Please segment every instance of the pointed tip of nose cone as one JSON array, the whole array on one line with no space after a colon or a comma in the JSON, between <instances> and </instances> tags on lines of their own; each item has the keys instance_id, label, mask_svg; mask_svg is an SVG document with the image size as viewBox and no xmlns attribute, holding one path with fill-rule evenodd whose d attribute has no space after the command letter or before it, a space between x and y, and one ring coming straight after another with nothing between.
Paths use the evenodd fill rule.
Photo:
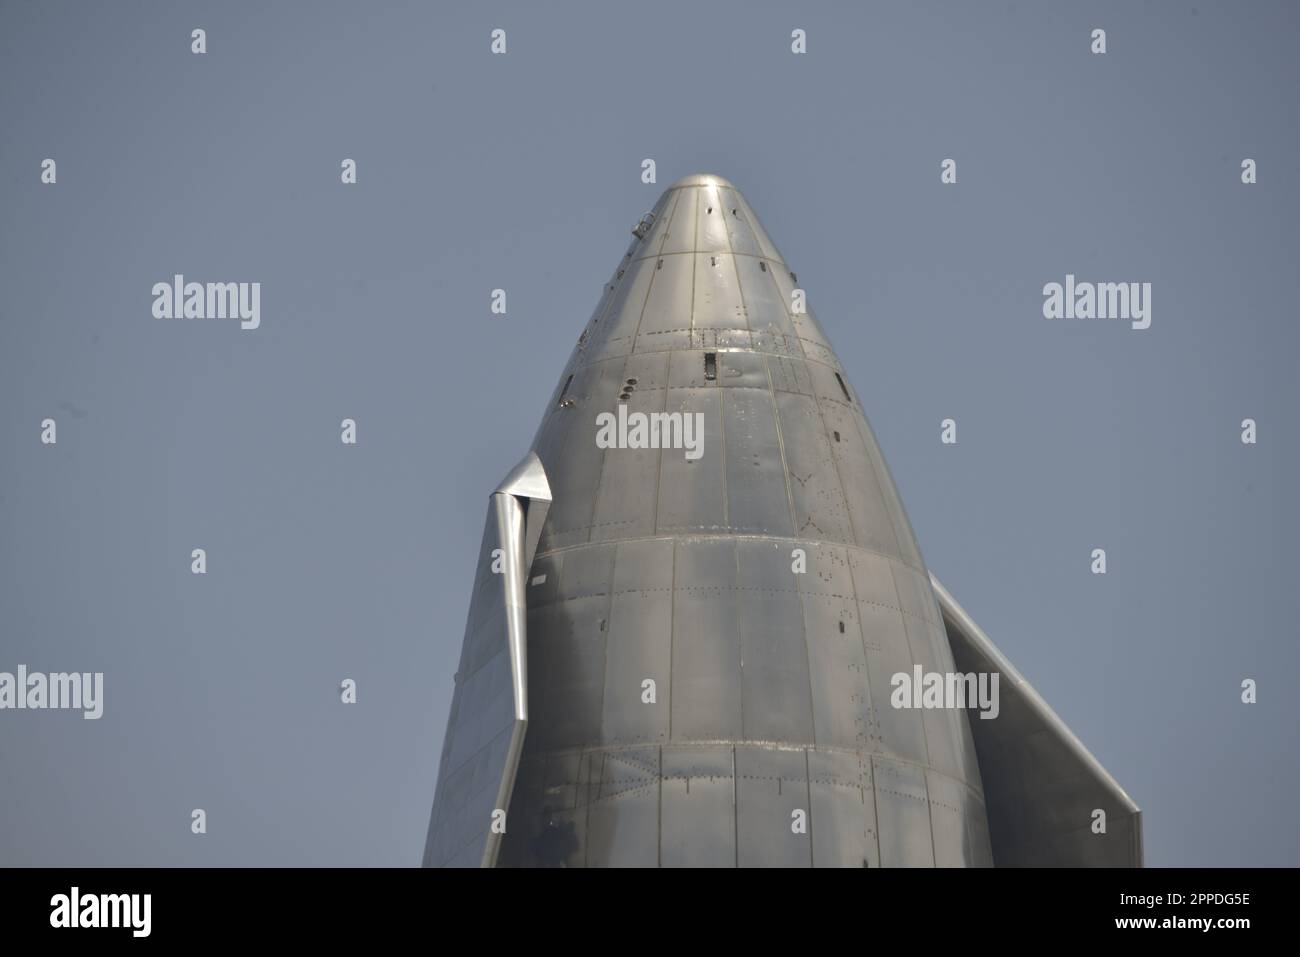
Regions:
<instances>
[{"instance_id":1,"label":"pointed tip of nose cone","mask_svg":"<svg viewBox=\"0 0 1300 957\"><path fill-rule=\"evenodd\" d=\"M725 178L714 174L704 173L697 173L680 178L669 187L670 190L687 187L712 186L736 190L735 185Z\"/></svg>"}]
</instances>

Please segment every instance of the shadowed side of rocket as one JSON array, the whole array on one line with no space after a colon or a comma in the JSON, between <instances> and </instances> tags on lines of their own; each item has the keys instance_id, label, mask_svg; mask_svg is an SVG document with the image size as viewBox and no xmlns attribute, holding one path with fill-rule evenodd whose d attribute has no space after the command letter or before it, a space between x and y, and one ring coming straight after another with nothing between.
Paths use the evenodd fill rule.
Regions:
<instances>
[{"instance_id":1,"label":"shadowed side of rocket","mask_svg":"<svg viewBox=\"0 0 1300 957\"><path fill-rule=\"evenodd\" d=\"M699 174L676 182L642 220L556 386L530 453L492 495L424 857L429 866L834 866L1141 865L1139 810L927 570L897 492L850 381L811 312L792 272L737 189L719 177ZM996 708L923 707L922 694L898 708L895 677L999 675Z\"/></svg>"}]
</instances>

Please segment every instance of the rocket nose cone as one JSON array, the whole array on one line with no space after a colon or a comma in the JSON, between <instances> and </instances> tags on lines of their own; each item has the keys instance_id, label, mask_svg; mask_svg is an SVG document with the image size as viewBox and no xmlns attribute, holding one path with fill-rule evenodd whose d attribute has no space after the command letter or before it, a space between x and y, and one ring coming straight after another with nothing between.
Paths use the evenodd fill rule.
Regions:
<instances>
[{"instance_id":1,"label":"rocket nose cone","mask_svg":"<svg viewBox=\"0 0 1300 957\"><path fill-rule=\"evenodd\" d=\"M704 173L697 173L680 178L669 187L670 190L686 187L711 186L736 190L735 185L725 178L714 174Z\"/></svg>"}]
</instances>

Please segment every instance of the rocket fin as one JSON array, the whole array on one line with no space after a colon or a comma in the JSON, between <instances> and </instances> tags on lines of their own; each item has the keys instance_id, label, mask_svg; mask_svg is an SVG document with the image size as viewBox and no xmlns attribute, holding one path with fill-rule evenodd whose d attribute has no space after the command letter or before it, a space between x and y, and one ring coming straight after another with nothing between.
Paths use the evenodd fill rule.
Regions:
<instances>
[{"instance_id":1,"label":"rocket fin","mask_svg":"<svg viewBox=\"0 0 1300 957\"><path fill-rule=\"evenodd\" d=\"M424 866L494 866L500 846L503 817L508 811L528 720L526 628L528 575L551 500L550 486L539 458L531 451L489 497L486 521L438 777L424 857Z\"/></svg>"},{"instance_id":2,"label":"rocket fin","mask_svg":"<svg viewBox=\"0 0 1300 957\"><path fill-rule=\"evenodd\" d=\"M987 810L995 866L1071 866L1142 867L1143 858L1140 809L932 574L931 579L958 672L999 672L1000 711L995 719L982 719L972 710L969 721L978 757ZM1105 833L1093 833L1095 809L1105 811Z\"/></svg>"}]
</instances>

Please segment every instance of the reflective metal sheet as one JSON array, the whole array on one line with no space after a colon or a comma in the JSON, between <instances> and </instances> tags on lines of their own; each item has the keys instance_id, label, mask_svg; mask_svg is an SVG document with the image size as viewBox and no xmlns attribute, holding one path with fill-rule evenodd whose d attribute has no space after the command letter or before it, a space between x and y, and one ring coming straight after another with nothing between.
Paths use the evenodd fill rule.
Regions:
<instances>
[{"instance_id":1,"label":"reflective metal sheet","mask_svg":"<svg viewBox=\"0 0 1300 957\"><path fill-rule=\"evenodd\" d=\"M881 867L929 867L935 864L928 797L923 768L874 756L872 762L880 845Z\"/></svg>"},{"instance_id":2,"label":"reflective metal sheet","mask_svg":"<svg viewBox=\"0 0 1300 957\"><path fill-rule=\"evenodd\" d=\"M792 864L821 866L978 865L1029 860L1099 862L1140 859L1140 821L1018 685L1003 695L1003 718L981 722L958 710L893 707L894 675L961 668L997 658L953 611L940 611L906 513L855 391L812 314L792 315L790 293L797 283L739 191L721 178L701 174L674 183L655 206L655 221L621 258L544 411L533 448L548 471L554 500L526 587L528 726L499 855L502 865L569 866ZM516 737L495 715L519 677L499 654L499 637L513 616L492 606L495 582L477 581L466 636L462 682L445 751L459 767L441 779L431 834L441 833L438 858L472 864L493 785ZM629 411L704 414L702 456L688 459L681 448L596 447L596 415ZM1084 841L1076 801L1111 802L1108 841ZM1031 822L1025 836L1006 829L1017 818Z\"/></svg>"},{"instance_id":3,"label":"reflective metal sheet","mask_svg":"<svg viewBox=\"0 0 1300 957\"><path fill-rule=\"evenodd\" d=\"M655 220L639 246L632 254L634 259L638 258L655 257L661 254L670 227L672 216L679 198L683 195L683 191L672 191L663 193L651 211L655 216Z\"/></svg>"},{"instance_id":4,"label":"reflective metal sheet","mask_svg":"<svg viewBox=\"0 0 1300 957\"><path fill-rule=\"evenodd\" d=\"M641 313L635 352L658 351L687 346L691 325L690 307L682 303L689 303L693 293L695 278L695 257L689 254L665 255L654 261L651 272L653 280ZM676 331L676 339L665 334Z\"/></svg>"},{"instance_id":5,"label":"reflective metal sheet","mask_svg":"<svg viewBox=\"0 0 1300 957\"><path fill-rule=\"evenodd\" d=\"M736 544L738 633L739 638L743 741L810 742L813 738L809 675L809 651L805 643L803 612L799 594L791 582L789 551L765 542L740 539Z\"/></svg>"},{"instance_id":6,"label":"reflective metal sheet","mask_svg":"<svg viewBox=\"0 0 1300 957\"><path fill-rule=\"evenodd\" d=\"M937 580L931 578L958 669L1000 673L1000 706L998 719L972 719L970 725L978 755L987 808L993 859L998 866L1094 866L1133 867L1142 865L1141 811L1134 802ZM1093 833L1095 809L1106 812L1106 833Z\"/></svg>"},{"instance_id":7,"label":"reflective metal sheet","mask_svg":"<svg viewBox=\"0 0 1300 957\"><path fill-rule=\"evenodd\" d=\"M737 865L744 867L808 867L812 865L811 805L807 777L807 756L803 749L778 749L739 746L735 750L737 837Z\"/></svg>"},{"instance_id":8,"label":"reflective metal sheet","mask_svg":"<svg viewBox=\"0 0 1300 957\"><path fill-rule=\"evenodd\" d=\"M677 741L699 741L736 740L742 737L740 640L737 607L735 542L728 539L683 539L676 542L674 591L671 704L672 708L671 737Z\"/></svg>"},{"instance_id":9,"label":"reflective metal sheet","mask_svg":"<svg viewBox=\"0 0 1300 957\"><path fill-rule=\"evenodd\" d=\"M667 413L701 417L702 431L698 431L697 439L703 443L703 454L697 459L686 458L686 448L667 449L659 453L660 466L657 531L710 532L725 528L727 524L724 491L720 395L717 388L670 389L666 406Z\"/></svg>"},{"instance_id":10,"label":"reflective metal sheet","mask_svg":"<svg viewBox=\"0 0 1300 957\"><path fill-rule=\"evenodd\" d=\"M708 328L717 329L748 328L739 286L739 279L730 253L719 252L697 254L695 258L693 297L691 308L692 328L696 330Z\"/></svg>"},{"instance_id":11,"label":"reflective metal sheet","mask_svg":"<svg viewBox=\"0 0 1300 957\"><path fill-rule=\"evenodd\" d=\"M879 752L922 764L928 764L929 756L924 710L915 708L897 708L893 706L893 675L911 676L916 660L908 641L902 614L895 610L859 601L859 612L867 658L867 666L874 717L879 725Z\"/></svg>"},{"instance_id":12,"label":"reflective metal sheet","mask_svg":"<svg viewBox=\"0 0 1300 957\"><path fill-rule=\"evenodd\" d=\"M821 402L820 406L825 426L830 432L831 440L828 444L840 475L853 475L856 480L843 483L850 522L853 529L855 542L865 548L888 555L902 557L895 527L868 452L855 425L853 409L834 402Z\"/></svg>"},{"instance_id":13,"label":"reflective metal sheet","mask_svg":"<svg viewBox=\"0 0 1300 957\"><path fill-rule=\"evenodd\" d=\"M927 769L926 780L935 855L935 865L939 867L962 867L991 866L991 856L987 835L980 830L971 828L969 822L973 816L983 818L982 807L972 805L976 800L972 789L943 774Z\"/></svg>"},{"instance_id":14,"label":"reflective metal sheet","mask_svg":"<svg viewBox=\"0 0 1300 957\"><path fill-rule=\"evenodd\" d=\"M784 260L779 251L766 232L755 213L739 190L732 188L732 193L741 210L745 215L745 219L753 234L763 256L781 263L784 268Z\"/></svg>"},{"instance_id":15,"label":"reflective metal sheet","mask_svg":"<svg viewBox=\"0 0 1300 957\"><path fill-rule=\"evenodd\" d=\"M787 479L771 393L767 390L728 388L721 392L723 453L725 463L728 524L734 531L772 535L793 536L793 521L786 485ZM783 585L790 585L788 561L780 579Z\"/></svg>"},{"instance_id":16,"label":"reflective metal sheet","mask_svg":"<svg viewBox=\"0 0 1300 957\"><path fill-rule=\"evenodd\" d=\"M734 189L720 188L717 193L722 206L722 217L729 235L729 246L733 252L748 257L755 257L764 255L749 221L749 213L740 202L738 194Z\"/></svg>"},{"instance_id":17,"label":"reflective metal sheet","mask_svg":"<svg viewBox=\"0 0 1300 957\"><path fill-rule=\"evenodd\" d=\"M660 865L666 867L730 867L736 864L734 755L732 747L691 749L663 748L662 756Z\"/></svg>"},{"instance_id":18,"label":"reflective metal sheet","mask_svg":"<svg viewBox=\"0 0 1300 957\"><path fill-rule=\"evenodd\" d=\"M737 255L734 260L744 295L744 305L749 329L794 337L795 328L788 314L789 303L782 298L773 278L774 270L781 267L753 257Z\"/></svg>"},{"instance_id":19,"label":"reflective metal sheet","mask_svg":"<svg viewBox=\"0 0 1300 957\"><path fill-rule=\"evenodd\" d=\"M707 185L690 191L698 194L696 214L696 230L695 251L700 254L717 253L730 253L731 249L725 216L730 213L722 208L723 199L720 191L716 186Z\"/></svg>"},{"instance_id":20,"label":"reflective metal sheet","mask_svg":"<svg viewBox=\"0 0 1300 957\"><path fill-rule=\"evenodd\" d=\"M607 639L615 544L570 550L565 555L548 630L530 637L530 651L534 651L536 664L531 673L546 691L534 709L535 722L530 734L538 746L553 749L576 747L600 740L601 704L605 678L605 648Z\"/></svg>"},{"instance_id":21,"label":"reflective metal sheet","mask_svg":"<svg viewBox=\"0 0 1300 957\"><path fill-rule=\"evenodd\" d=\"M814 867L879 867L880 863L870 759L851 752L808 750L808 758Z\"/></svg>"},{"instance_id":22,"label":"reflective metal sheet","mask_svg":"<svg viewBox=\"0 0 1300 957\"><path fill-rule=\"evenodd\" d=\"M646 454L646 450L630 448L608 448L603 454L601 479L595 493L595 503L590 538L592 542L654 534L656 496L660 465L657 454ZM663 412L667 396L667 389L651 390L641 388L640 379L626 398L617 400L632 414L650 414Z\"/></svg>"},{"instance_id":23,"label":"reflective metal sheet","mask_svg":"<svg viewBox=\"0 0 1300 957\"><path fill-rule=\"evenodd\" d=\"M832 459L821 416L815 401L805 396L788 393L775 393L795 509L796 537L852 544L853 538L842 485Z\"/></svg>"},{"instance_id":24,"label":"reflective metal sheet","mask_svg":"<svg viewBox=\"0 0 1300 957\"><path fill-rule=\"evenodd\" d=\"M659 863L660 839L659 828L660 756L658 747L646 749L598 752L592 755L593 779L594 785L587 816L587 861L594 865L618 867L656 867Z\"/></svg>"},{"instance_id":25,"label":"reflective metal sheet","mask_svg":"<svg viewBox=\"0 0 1300 957\"><path fill-rule=\"evenodd\" d=\"M674 544L667 538L620 543L614 565L614 589L611 602L605 662L605 684L602 700L601 742L610 745L667 741L672 691L671 670L673 615Z\"/></svg>"},{"instance_id":26,"label":"reflective metal sheet","mask_svg":"<svg viewBox=\"0 0 1300 957\"><path fill-rule=\"evenodd\" d=\"M697 207L700 189L682 189L676 193L676 203L660 255L691 253L695 252Z\"/></svg>"},{"instance_id":27,"label":"reflective metal sheet","mask_svg":"<svg viewBox=\"0 0 1300 957\"><path fill-rule=\"evenodd\" d=\"M495 864L502 833L493 827L495 815L508 809L529 716L527 681L527 615L526 578L550 501L550 490L540 460L531 452L507 477L490 498L472 602L434 800L424 858L427 867L462 863Z\"/></svg>"}]
</instances>

